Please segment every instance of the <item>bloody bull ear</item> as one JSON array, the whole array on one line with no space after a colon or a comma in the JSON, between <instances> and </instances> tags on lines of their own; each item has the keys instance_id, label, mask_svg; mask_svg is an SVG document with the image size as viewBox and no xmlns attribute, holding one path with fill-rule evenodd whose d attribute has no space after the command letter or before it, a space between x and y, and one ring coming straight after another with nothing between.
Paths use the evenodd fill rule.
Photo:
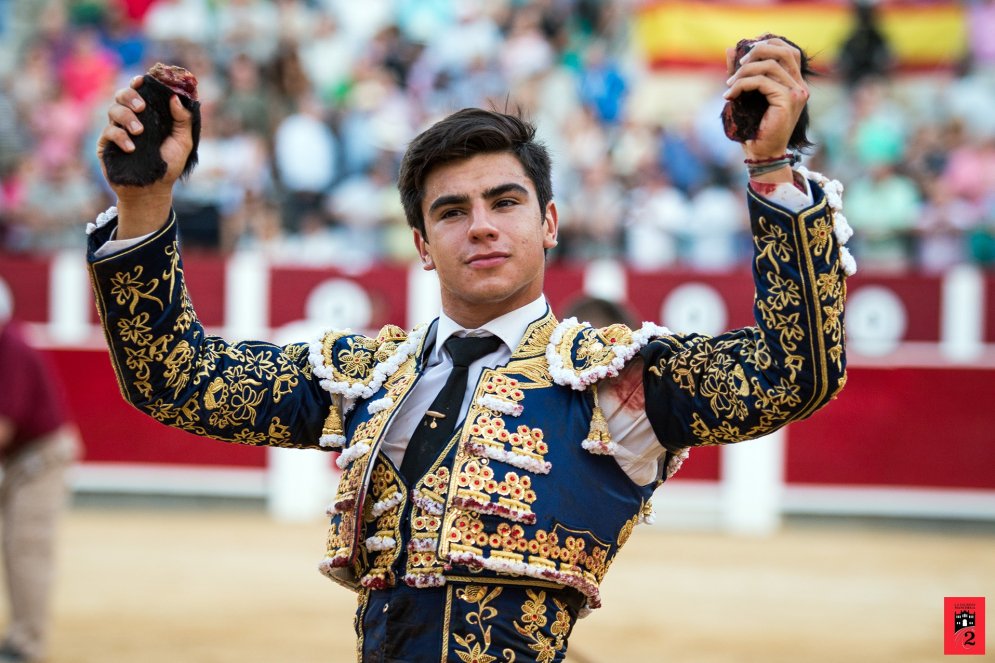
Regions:
<instances>
[{"instance_id":1,"label":"bloody bull ear","mask_svg":"<svg viewBox=\"0 0 995 663\"><path fill-rule=\"evenodd\" d=\"M769 105L765 96L757 91L747 91L725 104L721 116L725 133L731 140L742 143L756 137L761 121ZM784 37L767 33L755 39L741 40L736 46L734 59L736 70L740 60L758 41L774 38L781 39L797 49L801 54L801 72L806 81L814 74L808 56L798 45ZM807 135L809 120L808 106L806 104L789 140L788 148L799 150L813 146Z\"/></svg>"},{"instance_id":2,"label":"bloody bull ear","mask_svg":"<svg viewBox=\"0 0 995 663\"><path fill-rule=\"evenodd\" d=\"M160 180L166 173L167 165L160 155L160 148L164 140L171 134L174 124L168 101L175 93L183 105L191 114L193 146L180 177L186 178L196 165L198 160L197 152L201 125L200 103L197 99L197 79L192 73L180 67L157 63L148 70L138 91L146 103L145 109L136 115L144 128L141 134L130 136L136 148L132 153L126 153L113 143L107 145L103 153L103 160L108 179L113 185L146 186Z\"/></svg>"}]
</instances>

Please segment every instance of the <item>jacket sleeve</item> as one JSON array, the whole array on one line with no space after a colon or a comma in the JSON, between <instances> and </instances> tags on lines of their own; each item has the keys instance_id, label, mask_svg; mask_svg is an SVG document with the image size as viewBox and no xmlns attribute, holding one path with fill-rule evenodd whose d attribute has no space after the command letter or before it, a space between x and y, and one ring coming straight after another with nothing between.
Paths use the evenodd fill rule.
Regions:
<instances>
[{"instance_id":1,"label":"jacket sleeve","mask_svg":"<svg viewBox=\"0 0 995 663\"><path fill-rule=\"evenodd\" d=\"M833 398L846 381L843 318L845 282L840 245L834 233L834 218L825 193L812 181L813 206L794 213L770 203L750 191L748 197L754 245L752 271L755 284L754 325L712 337L694 334L663 336L642 349L647 415L660 442L672 452L689 446L731 443L768 434L792 421L806 418Z\"/></svg>"},{"instance_id":2,"label":"jacket sleeve","mask_svg":"<svg viewBox=\"0 0 995 663\"><path fill-rule=\"evenodd\" d=\"M109 238L116 223L107 223L89 235L88 262L94 294L121 394L135 407L163 423L204 436L237 443L289 447L318 447L323 423L330 411L331 399L313 376L307 343L280 346L259 342L229 343L219 337L207 335L196 316L183 277L183 268L176 239L176 214L160 230L131 247L107 257L96 258L93 253Z\"/></svg>"}]
</instances>

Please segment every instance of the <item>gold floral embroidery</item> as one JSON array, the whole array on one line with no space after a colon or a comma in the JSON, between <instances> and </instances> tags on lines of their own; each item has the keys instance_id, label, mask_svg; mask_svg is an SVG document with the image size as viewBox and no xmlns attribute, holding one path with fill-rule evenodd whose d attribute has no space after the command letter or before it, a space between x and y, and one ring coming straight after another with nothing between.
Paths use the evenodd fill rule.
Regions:
<instances>
[{"instance_id":1,"label":"gold floral embroidery","mask_svg":"<svg viewBox=\"0 0 995 663\"><path fill-rule=\"evenodd\" d=\"M349 378L357 379L366 375L372 365L374 358L374 353L363 347L352 338L347 339L348 348L340 351L337 356L337 365L339 370Z\"/></svg>"},{"instance_id":2,"label":"gold floral embroidery","mask_svg":"<svg viewBox=\"0 0 995 663\"><path fill-rule=\"evenodd\" d=\"M512 364L521 359L544 356L550 338L558 323L557 319L551 315L547 315L531 324L525 333L522 340L513 353ZM549 380L548 371L543 369L540 373L545 373L545 380L540 376L529 378L543 383ZM545 365L544 360L541 364Z\"/></svg>"},{"instance_id":3,"label":"gold floral embroidery","mask_svg":"<svg viewBox=\"0 0 995 663\"><path fill-rule=\"evenodd\" d=\"M527 599L522 606L522 615L520 621L514 621L514 627L518 633L531 640L528 647L536 652L536 663L550 663L555 660L557 652L563 651L566 644L566 637L570 629L570 619L566 604L554 597L553 602L557 609L555 620L550 629L552 637L546 636L542 630L548 622L546 615L547 608L546 601L546 592L526 589Z\"/></svg>"},{"instance_id":4,"label":"gold floral embroidery","mask_svg":"<svg viewBox=\"0 0 995 663\"><path fill-rule=\"evenodd\" d=\"M122 318L118 321L119 333L120 338L126 342L134 343L138 345L146 345L152 341L151 329L148 324L149 322L149 313L142 313L132 318Z\"/></svg>"},{"instance_id":5,"label":"gold floral embroidery","mask_svg":"<svg viewBox=\"0 0 995 663\"><path fill-rule=\"evenodd\" d=\"M809 230L811 234L809 241L809 248L815 256L819 256L823 255L833 236L833 224L830 216L827 215L820 218L816 219ZM826 252L827 260L830 253Z\"/></svg>"},{"instance_id":6,"label":"gold floral embroidery","mask_svg":"<svg viewBox=\"0 0 995 663\"><path fill-rule=\"evenodd\" d=\"M174 242L165 249L165 253L169 259L169 266L162 272L161 277L164 283L174 284L176 280L177 274L182 274L182 270L180 267L180 253L177 244ZM184 285L183 291L184 303L185 305L189 304L189 297ZM168 287L169 297L168 301L172 302L173 287ZM190 309L192 312L192 305Z\"/></svg>"},{"instance_id":7,"label":"gold floral embroidery","mask_svg":"<svg viewBox=\"0 0 995 663\"><path fill-rule=\"evenodd\" d=\"M823 300L831 298L835 298L841 296L841 281L838 274L834 273L826 273L818 275L817 282L817 293L819 298Z\"/></svg>"},{"instance_id":8,"label":"gold floral embroidery","mask_svg":"<svg viewBox=\"0 0 995 663\"><path fill-rule=\"evenodd\" d=\"M137 265L132 272L120 272L111 277L111 293L115 298L116 303L122 306L127 304L129 312L134 314L136 307L141 299L145 299L156 302L162 309L163 305L162 300L152 294L158 287L159 283L158 279L153 278L147 284L140 279L145 268L141 265Z\"/></svg>"},{"instance_id":9,"label":"gold floral embroidery","mask_svg":"<svg viewBox=\"0 0 995 663\"><path fill-rule=\"evenodd\" d=\"M743 433L738 427L734 426L728 421L724 420L716 427L710 427L701 417L699 413L695 412L692 415L692 420L691 429L702 445L715 445L736 442L743 438Z\"/></svg>"},{"instance_id":10,"label":"gold floral embroidery","mask_svg":"<svg viewBox=\"0 0 995 663\"><path fill-rule=\"evenodd\" d=\"M244 423L254 425L257 415L257 408L266 395L265 390L259 388L263 383L247 374L247 367L243 365L233 365L223 371L224 378L217 377L211 384L210 399L205 396L205 404L212 412L209 419L209 425L222 428L232 427Z\"/></svg>"},{"instance_id":11,"label":"gold floral embroidery","mask_svg":"<svg viewBox=\"0 0 995 663\"><path fill-rule=\"evenodd\" d=\"M749 395L748 383L742 365L736 364L733 357L727 354L722 354L716 356L710 365L704 378L701 383L701 395L709 399L710 406L715 415L732 417L740 420L745 419L748 414L748 408L744 398Z\"/></svg>"},{"instance_id":12,"label":"gold floral embroidery","mask_svg":"<svg viewBox=\"0 0 995 663\"><path fill-rule=\"evenodd\" d=\"M192 303L185 282L182 286L181 300L182 302L181 310L174 323L173 329L176 333L183 334L191 328L196 319Z\"/></svg>"},{"instance_id":13,"label":"gold floral embroidery","mask_svg":"<svg viewBox=\"0 0 995 663\"><path fill-rule=\"evenodd\" d=\"M576 339L577 348L575 353L573 349L574 342L560 342L559 347L559 353L565 366L572 366L575 371L579 373L594 367L610 365L616 358L615 348L621 345L627 345L632 343L632 332L626 325L617 324L599 329L578 325L573 327L564 334L564 339Z\"/></svg>"},{"instance_id":14,"label":"gold floral embroidery","mask_svg":"<svg viewBox=\"0 0 995 663\"><path fill-rule=\"evenodd\" d=\"M779 309L789 306L798 305L801 301L801 297L799 285L794 281L782 277L778 274L771 273L767 275L770 285L768 291L770 295L767 300L770 305Z\"/></svg>"},{"instance_id":15,"label":"gold floral embroidery","mask_svg":"<svg viewBox=\"0 0 995 663\"><path fill-rule=\"evenodd\" d=\"M776 273L780 273L780 263L789 261L793 253L788 235L782 228L770 225L765 217L760 217L758 221L759 232L754 237L754 243L757 249L755 261L758 266L762 259L769 261L770 265Z\"/></svg>"},{"instance_id":16,"label":"gold floral embroidery","mask_svg":"<svg viewBox=\"0 0 995 663\"><path fill-rule=\"evenodd\" d=\"M498 616L498 611L489 604L502 593L503 588L499 586L491 588L489 592L486 586L468 585L466 587L457 589L456 594L458 599L475 605L477 609L466 613L465 622L469 625L475 627L479 634L471 633L462 636L454 631L453 638L463 651L455 651L463 663L492 663L499 658L489 653L492 642L491 637L491 625L485 623ZM513 663L516 655L509 649L505 649L503 653L505 663Z\"/></svg>"},{"instance_id":17,"label":"gold floral embroidery","mask_svg":"<svg viewBox=\"0 0 995 663\"><path fill-rule=\"evenodd\" d=\"M194 350L186 340L180 340L173 348L164 360L165 369L163 375L167 387L172 387L174 391L174 398L178 398L181 391L185 388L191 377L192 362L194 357Z\"/></svg>"}]
</instances>

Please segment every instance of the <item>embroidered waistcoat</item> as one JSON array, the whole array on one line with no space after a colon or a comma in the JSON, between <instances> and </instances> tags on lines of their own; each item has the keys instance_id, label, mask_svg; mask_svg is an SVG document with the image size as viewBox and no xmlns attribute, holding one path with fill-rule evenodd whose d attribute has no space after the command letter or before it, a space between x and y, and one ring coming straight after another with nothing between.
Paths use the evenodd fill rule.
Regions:
<instances>
[{"instance_id":1,"label":"embroidered waistcoat","mask_svg":"<svg viewBox=\"0 0 995 663\"><path fill-rule=\"evenodd\" d=\"M322 438L329 444L344 444L339 462L343 472L334 505L323 572L347 586L381 588L402 582L414 587L440 586L449 575L482 577L513 576L541 579L575 588L585 596L590 609L600 606L598 587L614 557L646 509L656 483L637 487L606 452L608 440L599 430L592 384L612 374L648 340L653 329L634 332L619 324L599 331L571 320L559 325L551 313L532 324L506 366L482 371L462 426L458 427L447 448L414 486L406 486L396 467L379 449L386 429L419 376L425 328L408 335L396 327L386 327L376 339L331 333L312 348L312 362L326 389L344 396L344 428L338 429L341 414L333 407Z\"/></svg>"}]
</instances>

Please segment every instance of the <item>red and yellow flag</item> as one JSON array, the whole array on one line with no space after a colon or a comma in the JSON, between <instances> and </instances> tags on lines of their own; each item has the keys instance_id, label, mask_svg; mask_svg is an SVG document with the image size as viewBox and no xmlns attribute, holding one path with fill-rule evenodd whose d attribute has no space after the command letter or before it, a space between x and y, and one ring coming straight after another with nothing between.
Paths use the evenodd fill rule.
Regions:
<instances>
[{"instance_id":1,"label":"red and yellow flag","mask_svg":"<svg viewBox=\"0 0 995 663\"><path fill-rule=\"evenodd\" d=\"M648 3L640 10L635 22L636 40L647 61L656 67L724 66L725 49L743 38L753 37L768 32L784 35L805 49L813 58L817 68L824 67L836 59L840 46L853 27L853 10L850 2L776 2L760 4L753 2L697 2L685 0L660 0ZM965 11L959 2L893 2L878 2L881 28L893 50L899 66L908 69L924 69L951 66L964 56L967 49Z\"/></svg>"}]
</instances>

